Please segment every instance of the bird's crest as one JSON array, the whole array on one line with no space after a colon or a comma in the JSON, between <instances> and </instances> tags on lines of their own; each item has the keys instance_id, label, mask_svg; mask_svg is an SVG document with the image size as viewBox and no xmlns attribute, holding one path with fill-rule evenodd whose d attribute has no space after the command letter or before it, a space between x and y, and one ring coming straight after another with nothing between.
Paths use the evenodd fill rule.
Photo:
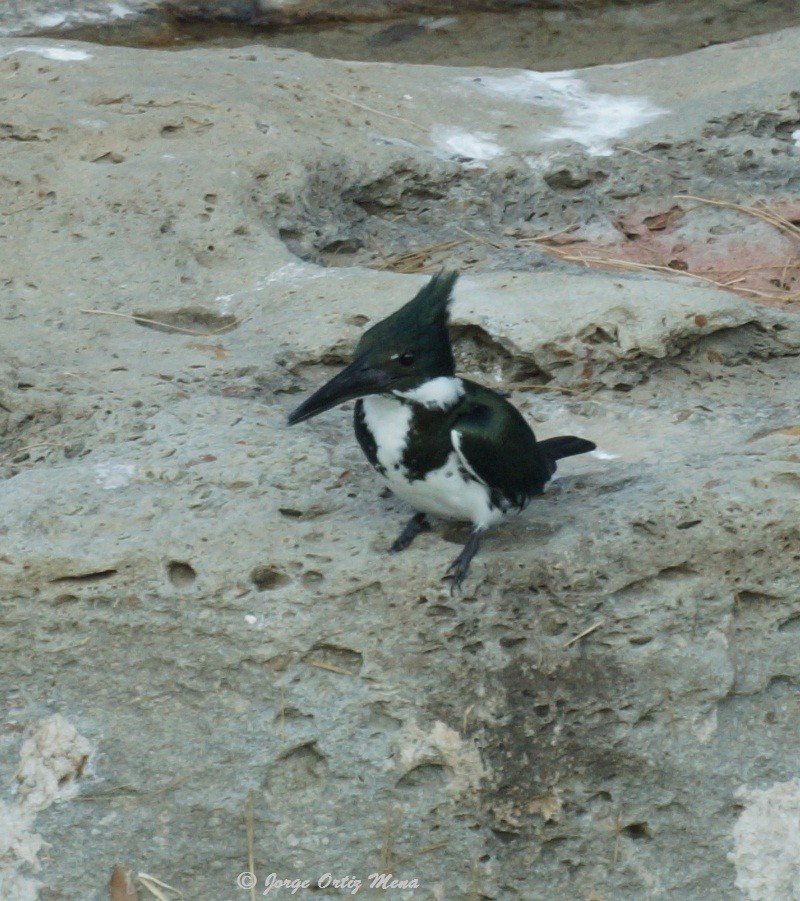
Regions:
<instances>
[{"instance_id":1,"label":"bird's crest","mask_svg":"<svg viewBox=\"0 0 800 901\"><path fill-rule=\"evenodd\" d=\"M413 299L385 319L377 323L365 332L361 339L358 353L380 345L389 346L399 341L404 341L414 345L421 345L428 342L436 342L449 347L447 328L453 286L458 276L458 272L443 270L438 273L417 293Z\"/></svg>"}]
</instances>

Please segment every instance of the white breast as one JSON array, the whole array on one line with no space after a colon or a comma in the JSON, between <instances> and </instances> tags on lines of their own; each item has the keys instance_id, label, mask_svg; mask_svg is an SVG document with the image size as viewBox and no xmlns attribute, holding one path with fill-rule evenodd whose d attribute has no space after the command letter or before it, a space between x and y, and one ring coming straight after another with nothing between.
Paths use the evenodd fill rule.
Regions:
<instances>
[{"instance_id":1,"label":"white breast","mask_svg":"<svg viewBox=\"0 0 800 901\"><path fill-rule=\"evenodd\" d=\"M401 462L403 452L406 446L409 427L412 416L412 408L392 397L380 395L374 395L363 398L363 410L366 425L376 441L378 461L388 474Z\"/></svg>"},{"instance_id":2,"label":"white breast","mask_svg":"<svg viewBox=\"0 0 800 901\"><path fill-rule=\"evenodd\" d=\"M387 471L386 479L394 493L418 509L436 515L463 521L468 521L481 528L485 528L501 519L503 515L502 511L489 507L489 491L484 484L464 477L456 454L452 453L443 467L429 473L424 479L409 481L396 471Z\"/></svg>"},{"instance_id":3,"label":"white breast","mask_svg":"<svg viewBox=\"0 0 800 901\"><path fill-rule=\"evenodd\" d=\"M385 470L384 476L392 492L419 510L435 515L470 522L484 528L502 519L502 512L489 506L489 492L485 485L463 476L458 454L454 448L443 467L428 474L424 479L408 480L402 468L402 457L412 413L410 406L390 397L372 396L363 399L365 422L375 440L378 461Z\"/></svg>"}]
</instances>

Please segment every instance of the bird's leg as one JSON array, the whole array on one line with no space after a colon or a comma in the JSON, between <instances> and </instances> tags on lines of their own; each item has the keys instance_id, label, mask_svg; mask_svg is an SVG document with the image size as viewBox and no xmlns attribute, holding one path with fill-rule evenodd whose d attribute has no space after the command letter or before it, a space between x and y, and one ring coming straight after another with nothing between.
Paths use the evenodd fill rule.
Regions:
<instances>
[{"instance_id":1,"label":"bird's leg","mask_svg":"<svg viewBox=\"0 0 800 901\"><path fill-rule=\"evenodd\" d=\"M459 555L448 567L445 578L451 578L451 596L456 590L460 589L461 585L468 573L471 562L479 548L484 529L475 527Z\"/></svg>"},{"instance_id":2,"label":"bird's leg","mask_svg":"<svg viewBox=\"0 0 800 901\"><path fill-rule=\"evenodd\" d=\"M431 528L431 527L424 512L418 512L407 523L398 537L392 545L390 549L390 553L397 553L407 548L418 534Z\"/></svg>"}]
</instances>

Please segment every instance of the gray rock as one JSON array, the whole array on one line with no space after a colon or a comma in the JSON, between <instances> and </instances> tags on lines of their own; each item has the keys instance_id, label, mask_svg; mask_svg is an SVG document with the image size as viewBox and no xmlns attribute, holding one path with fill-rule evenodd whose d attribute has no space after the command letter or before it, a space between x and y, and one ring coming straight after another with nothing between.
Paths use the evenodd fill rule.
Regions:
<instances>
[{"instance_id":1,"label":"gray rock","mask_svg":"<svg viewBox=\"0 0 800 901\"><path fill-rule=\"evenodd\" d=\"M138 20L144 25L176 22L224 22L268 26L286 26L319 22L341 21L356 22L390 19L405 15L430 13L439 14L477 10L512 11L521 7L539 6L546 9L559 8L571 9L572 4L566 0L545 0L531 4L530 0L471 0L455 3L451 0L330 0L29 0L23 4L13 0L0 0L0 33L7 36L23 34L45 29L72 29L83 26L116 26L123 20Z\"/></svg>"},{"instance_id":2,"label":"gray rock","mask_svg":"<svg viewBox=\"0 0 800 901\"><path fill-rule=\"evenodd\" d=\"M748 123L766 110L790 121L800 30L685 57L578 73L537 102L523 73L344 64L260 48L162 53L27 39L0 42L5 101L0 155L4 183L3 413L0 678L7 731L0 755L10 805L24 736L58 713L95 752L71 773L78 796L42 809L25 828L51 844L36 874L13 845L3 850L16 872L42 881L41 897L105 898L114 864L153 875L193 898L238 899L237 875L249 869L246 819L251 819L257 877L367 879L372 872L419 880L422 898L760 898L791 881L792 858L773 880L758 879L781 837L745 847L758 823L795 809L798 545L798 319L689 280L574 269L503 233L522 226L530 209L604 230L625 206L682 193L780 197L797 184L796 149L781 127L759 136L757 168L737 169L738 140L757 146ZM377 270L386 254L423 248L458 225L479 238L429 258L465 270L457 291L453 332L462 372L506 388L543 438L566 430L595 439L606 454L566 462L554 490L488 538L463 596L452 600L441 578L460 528L442 525L397 558L384 553L408 511L386 496L356 447L345 410L287 430L285 413L347 359L362 329L413 295L424 276ZM621 109L664 113L593 133L592 111L618 96ZM578 188L547 185L552 172L599 172L607 176ZM661 141L672 145L666 166L641 158Z\"/></svg>"}]
</instances>

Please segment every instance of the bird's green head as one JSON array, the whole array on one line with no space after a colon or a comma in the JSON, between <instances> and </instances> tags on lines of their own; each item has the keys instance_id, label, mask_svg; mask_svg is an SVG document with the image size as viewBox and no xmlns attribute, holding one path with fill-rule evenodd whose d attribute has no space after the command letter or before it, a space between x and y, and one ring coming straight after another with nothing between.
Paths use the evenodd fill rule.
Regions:
<instances>
[{"instance_id":1,"label":"bird's green head","mask_svg":"<svg viewBox=\"0 0 800 901\"><path fill-rule=\"evenodd\" d=\"M449 306L452 300L452 289L458 273L442 271L433 277L412 300L388 317L372 326L362 335L354 355L356 359L363 358L371 367L380 369L392 377L392 386L403 390L429 378L454 375L454 361L448 333Z\"/></svg>"},{"instance_id":2,"label":"bird's green head","mask_svg":"<svg viewBox=\"0 0 800 901\"><path fill-rule=\"evenodd\" d=\"M290 414L289 425L300 422L353 398L392 391L407 391L432 378L454 375L455 366L448 333L449 306L457 273L443 270L433 277L412 300L392 314L369 328L362 336L356 349L353 362Z\"/></svg>"}]
</instances>

